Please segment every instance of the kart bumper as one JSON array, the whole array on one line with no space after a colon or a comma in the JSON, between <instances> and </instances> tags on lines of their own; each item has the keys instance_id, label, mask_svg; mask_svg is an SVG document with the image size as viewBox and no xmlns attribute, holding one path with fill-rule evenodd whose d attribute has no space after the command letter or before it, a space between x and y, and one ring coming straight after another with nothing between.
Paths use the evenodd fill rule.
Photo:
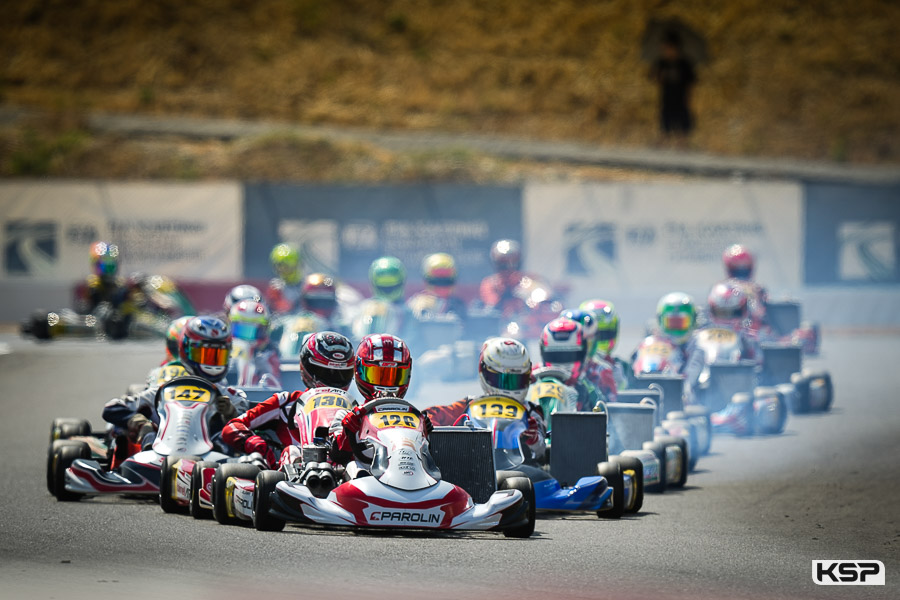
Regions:
<instances>
[{"instance_id":1,"label":"kart bumper","mask_svg":"<svg viewBox=\"0 0 900 600\"><path fill-rule=\"evenodd\" d=\"M84 459L78 459L66 470L65 481L66 491L91 495L106 494L152 495L159 494L160 464L138 462L130 459L125 461L118 471L108 471L103 469L97 461Z\"/></svg>"},{"instance_id":2,"label":"kart bumper","mask_svg":"<svg viewBox=\"0 0 900 600\"><path fill-rule=\"evenodd\" d=\"M598 476L580 478L573 487L562 488L557 480L553 479L533 482L536 499L536 508L540 510L563 511L594 511L612 508L612 489L608 484L605 478Z\"/></svg>"}]
</instances>

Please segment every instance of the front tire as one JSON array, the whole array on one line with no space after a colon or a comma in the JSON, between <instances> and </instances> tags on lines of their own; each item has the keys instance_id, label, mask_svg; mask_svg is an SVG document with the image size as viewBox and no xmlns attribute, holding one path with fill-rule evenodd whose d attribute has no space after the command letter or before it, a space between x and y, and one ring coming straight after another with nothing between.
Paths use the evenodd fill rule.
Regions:
<instances>
[{"instance_id":1,"label":"front tire","mask_svg":"<svg viewBox=\"0 0 900 600\"><path fill-rule=\"evenodd\" d=\"M522 494L527 519L527 523L520 526L503 530L504 537L521 538L529 538L533 533L535 528L536 512L536 502L534 490L531 480L526 477L510 477L503 480L501 490L519 490Z\"/></svg>"},{"instance_id":2,"label":"front tire","mask_svg":"<svg viewBox=\"0 0 900 600\"><path fill-rule=\"evenodd\" d=\"M54 483L54 489L57 500L63 502L82 500L84 494L71 492L65 489L65 477L66 471L72 464L78 458L91 459L91 453L88 444L84 442L71 442L70 444L62 445L54 455L53 463Z\"/></svg>"},{"instance_id":3,"label":"front tire","mask_svg":"<svg viewBox=\"0 0 900 600\"><path fill-rule=\"evenodd\" d=\"M667 486L667 466L665 448L664 444L656 441L652 442L645 442L642 449L652 451L659 462L659 470L660 482L646 487L645 490L650 493L664 493Z\"/></svg>"},{"instance_id":4,"label":"front tire","mask_svg":"<svg viewBox=\"0 0 900 600\"><path fill-rule=\"evenodd\" d=\"M239 524L241 519L229 514L228 498L226 493L227 487L227 480L232 477L242 479L255 480L259 471L257 466L245 463L226 463L219 466L213 478L212 483L213 515L217 522L224 525Z\"/></svg>"},{"instance_id":5,"label":"front tire","mask_svg":"<svg viewBox=\"0 0 900 600\"><path fill-rule=\"evenodd\" d=\"M624 498L624 483L623 470L621 464L617 462L610 461L598 463L597 474L604 477L610 487L613 491L612 495L613 505L611 509L597 511L597 516L601 518L618 519L625 513Z\"/></svg>"},{"instance_id":6,"label":"front tire","mask_svg":"<svg viewBox=\"0 0 900 600\"><path fill-rule=\"evenodd\" d=\"M204 469L210 468L217 469L220 464L210 461L205 461L196 463L192 472L191 483L189 512L194 519L211 519L213 515L212 510L201 506L199 496L200 492L203 487L203 479L202 474Z\"/></svg>"},{"instance_id":7,"label":"front tire","mask_svg":"<svg viewBox=\"0 0 900 600\"><path fill-rule=\"evenodd\" d=\"M286 525L285 521L270 514L271 502L271 495L275 490L277 483L286 480L285 474L281 471L265 470L257 473L253 499L253 505L252 518L254 527L259 531L282 531Z\"/></svg>"},{"instance_id":8,"label":"front tire","mask_svg":"<svg viewBox=\"0 0 900 600\"><path fill-rule=\"evenodd\" d=\"M80 436L90 436L92 431L91 425L89 421L83 419L65 418L55 418L51 424L50 439L51 443L57 440L64 440Z\"/></svg>"},{"instance_id":9,"label":"front tire","mask_svg":"<svg viewBox=\"0 0 900 600\"><path fill-rule=\"evenodd\" d=\"M167 513L181 513L186 512L187 507L181 504L174 498L175 490L175 481L177 473L174 467L180 460L185 459L199 461L199 457L178 455L170 455L165 457L161 467L159 491L159 502L163 511Z\"/></svg>"},{"instance_id":10,"label":"front tire","mask_svg":"<svg viewBox=\"0 0 900 600\"><path fill-rule=\"evenodd\" d=\"M610 463L616 463L620 466L623 473L626 471L632 471L635 484L634 499L630 508L626 508L625 512L631 514L638 513L642 508L644 497L644 481L643 464L638 458L630 456L612 456L609 460Z\"/></svg>"},{"instance_id":11,"label":"front tire","mask_svg":"<svg viewBox=\"0 0 900 600\"><path fill-rule=\"evenodd\" d=\"M680 448L681 453L680 472L679 478L671 484L671 487L680 488L684 487L688 477L690 462L690 451L687 443L685 439L677 436L662 436L656 440L664 444L665 446L676 445Z\"/></svg>"}]
</instances>

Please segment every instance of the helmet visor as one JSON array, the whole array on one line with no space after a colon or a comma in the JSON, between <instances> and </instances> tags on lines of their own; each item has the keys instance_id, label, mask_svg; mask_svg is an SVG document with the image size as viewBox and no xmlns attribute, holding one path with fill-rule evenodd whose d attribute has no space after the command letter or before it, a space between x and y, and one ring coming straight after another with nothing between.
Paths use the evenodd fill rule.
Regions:
<instances>
[{"instance_id":1,"label":"helmet visor","mask_svg":"<svg viewBox=\"0 0 900 600\"><path fill-rule=\"evenodd\" d=\"M426 277L426 282L430 285L438 287L450 287L455 285L456 281L456 277Z\"/></svg>"},{"instance_id":2,"label":"helmet visor","mask_svg":"<svg viewBox=\"0 0 900 600\"><path fill-rule=\"evenodd\" d=\"M729 269L730 276L738 279L745 280L749 280L752 273L752 268L748 266L734 266Z\"/></svg>"},{"instance_id":3,"label":"helmet visor","mask_svg":"<svg viewBox=\"0 0 900 600\"><path fill-rule=\"evenodd\" d=\"M265 337L265 328L260 325L255 323L237 322L232 322L232 334L234 338L249 341L256 341Z\"/></svg>"},{"instance_id":4,"label":"helmet visor","mask_svg":"<svg viewBox=\"0 0 900 600\"><path fill-rule=\"evenodd\" d=\"M117 263L112 260L99 260L96 265L96 271L98 275L112 275L116 273L117 267Z\"/></svg>"},{"instance_id":5,"label":"helmet visor","mask_svg":"<svg viewBox=\"0 0 900 600\"><path fill-rule=\"evenodd\" d=\"M688 315L680 314L667 314L662 317L662 323L663 329L667 331L678 332L687 331L691 325L691 320Z\"/></svg>"},{"instance_id":6,"label":"helmet visor","mask_svg":"<svg viewBox=\"0 0 900 600\"><path fill-rule=\"evenodd\" d=\"M363 365L361 364L357 366L357 375L359 379L367 383L377 386L384 386L393 387L405 385L409 384L410 375L410 371L409 367L398 367L400 366L389 367L377 365Z\"/></svg>"},{"instance_id":7,"label":"helmet visor","mask_svg":"<svg viewBox=\"0 0 900 600\"><path fill-rule=\"evenodd\" d=\"M353 379L353 367L343 368L325 367L314 363L310 363L305 366L314 379L328 386L345 389L349 386Z\"/></svg>"},{"instance_id":8,"label":"helmet visor","mask_svg":"<svg viewBox=\"0 0 900 600\"><path fill-rule=\"evenodd\" d=\"M566 351L546 351L542 352L542 357L544 361L550 364L572 364L583 361L585 354L585 350L570 350Z\"/></svg>"},{"instance_id":9,"label":"helmet visor","mask_svg":"<svg viewBox=\"0 0 900 600\"><path fill-rule=\"evenodd\" d=\"M595 339L599 341L609 341L615 339L617 335L617 331L615 329L605 330L598 329L596 333Z\"/></svg>"},{"instance_id":10,"label":"helmet visor","mask_svg":"<svg viewBox=\"0 0 900 600\"><path fill-rule=\"evenodd\" d=\"M529 386L531 374L529 372L521 373L501 373L485 367L482 371L482 375L486 383L495 389L508 390L512 391L525 389Z\"/></svg>"},{"instance_id":11,"label":"helmet visor","mask_svg":"<svg viewBox=\"0 0 900 600\"><path fill-rule=\"evenodd\" d=\"M335 309L337 305L337 300L333 297L313 297L307 296L304 301L309 310L313 310L330 311Z\"/></svg>"},{"instance_id":12,"label":"helmet visor","mask_svg":"<svg viewBox=\"0 0 900 600\"><path fill-rule=\"evenodd\" d=\"M403 282L393 285L379 285L375 286L377 293L382 296L389 299L398 299L403 296L404 288L404 283Z\"/></svg>"},{"instance_id":13,"label":"helmet visor","mask_svg":"<svg viewBox=\"0 0 900 600\"><path fill-rule=\"evenodd\" d=\"M195 344L188 344L185 352L187 359L195 363L208 366L227 366L230 352L228 347L218 346L210 346Z\"/></svg>"}]
</instances>

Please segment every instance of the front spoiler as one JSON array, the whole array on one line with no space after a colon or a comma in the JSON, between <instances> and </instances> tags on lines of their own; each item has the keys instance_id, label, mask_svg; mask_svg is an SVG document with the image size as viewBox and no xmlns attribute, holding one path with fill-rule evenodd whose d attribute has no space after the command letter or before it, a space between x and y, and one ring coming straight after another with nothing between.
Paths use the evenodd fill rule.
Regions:
<instances>
[{"instance_id":1,"label":"front spoiler","mask_svg":"<svg viewBox=\"0 0 900 600\"><path fill-rule=\"evenodd\" d=\"M581 477L573 487L562 488L557 480L549 479L533 482L536 499L536 509L541 510L564 511L594 511L612 508L612 497L613 491L604 477L599 476Z\"/></svg>"},{"instance_id":2,"label":"front spoiler","mask_svg":"<svg viewBox=\"0 0 900 600\"><path fill-rule=\"evenodd\" d=\"M66 471L65 478L65 489L70 492L92 495L106 494L153 495L159 494L160 470L160 465L153 462L139 462L130 458L121 465L118 471L112 471L104 470L97 461L85 459L76 459ZM163 462L161 456L159 462Z\"/></svg>"},{"instance_id":3,"label":"front spoiler","mask_svg":"<svg viewBox=\"0 0 900 600\"><path fill-rule=\"evenodd\" d=\"M404 529L500 531L505 529L524 526L529 520L521 492L517 490L496 491L485 504L473 504L469 501L465 510L454 516L449 515L433 502L424 507L419 493L409 493L394 489L390 490L391 499L373 496L368 496L352 511L336 502L334 492L325 499L315 497L305 485L280 481L272 495L271 514L286 521L310 524L387 529ZM445 482L440 482L434 487L446 491L462 490ZM409 501L403 502L404 496Z\"/></svg>"}]
</instances>

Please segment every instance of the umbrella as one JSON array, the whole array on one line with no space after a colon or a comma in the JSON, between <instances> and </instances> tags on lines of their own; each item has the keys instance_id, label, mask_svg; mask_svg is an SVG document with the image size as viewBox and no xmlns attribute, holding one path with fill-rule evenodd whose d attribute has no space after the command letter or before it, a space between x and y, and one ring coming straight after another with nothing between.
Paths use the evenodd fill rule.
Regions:
<instances>
[{"instance_id":1,"label":"umbrella","mask_svg":"<svg viewBox=\"0 0 900 600\"><path fill-rule=\"evenodd\" d=\"M668 40L676 40L680 45L682 53L692 64L705 63L708 59L705 40L701 35L677 18L670 18L663 20L651 19L646 28L641 45L641 54L643 61L654 62L660 58L663 44Z\"/></svg>"}]
</instances>

